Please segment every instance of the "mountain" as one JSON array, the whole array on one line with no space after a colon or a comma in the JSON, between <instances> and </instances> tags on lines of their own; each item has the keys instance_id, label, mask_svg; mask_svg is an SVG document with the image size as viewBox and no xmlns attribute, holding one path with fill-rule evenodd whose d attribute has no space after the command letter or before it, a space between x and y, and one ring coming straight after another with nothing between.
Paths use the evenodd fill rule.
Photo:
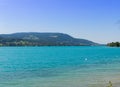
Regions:
<instances>
[{"instance_id":1,"label":"mountain","mask_svg":"<svg viewBox=\"0 0 120 87\"><path fill-rule=\"evenodd\" d=\"M98 45L98 44L88 40L82 39L74 38L71 36L67 34L59 33L42 33L31 32L27 33L22 33L6 34L0 34L0 45L3 46L82 46L80 45L85 46Z\"/></svg>"}]
</instances>

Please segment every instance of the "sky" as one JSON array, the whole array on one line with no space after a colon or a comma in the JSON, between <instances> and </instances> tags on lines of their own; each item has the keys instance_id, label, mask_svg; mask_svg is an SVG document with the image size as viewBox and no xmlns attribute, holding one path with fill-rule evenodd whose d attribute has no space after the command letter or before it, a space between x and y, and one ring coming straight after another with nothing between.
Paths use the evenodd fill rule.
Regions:
<instances>
[{"instance_id":1,"label":"sky","mask_svg":"<svg viewBox=\"0 0 120 87\"><path fill-rule=\"evenodd\" d=\"M74 37L79 38L87 39L98 43L106 43L114 41L120 41L120 0L0 0L0 34L14 33L19 32L55 32L66 33Z\"/></svg>"}]
</instances>

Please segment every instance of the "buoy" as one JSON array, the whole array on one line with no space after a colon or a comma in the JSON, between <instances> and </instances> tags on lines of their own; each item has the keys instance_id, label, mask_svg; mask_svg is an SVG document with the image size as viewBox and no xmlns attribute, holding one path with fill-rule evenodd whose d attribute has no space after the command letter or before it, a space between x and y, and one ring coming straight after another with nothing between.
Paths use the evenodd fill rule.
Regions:
<instances>
[{"instance_id":1,"label":"buoy","mask_svg":"<svg viewBox=\"0 0 120 87\"><path fill-rule=\"evenodd\" d=\"M85 62L86 61L89 59L85 58Z\"/></svg>"}]
</instances>

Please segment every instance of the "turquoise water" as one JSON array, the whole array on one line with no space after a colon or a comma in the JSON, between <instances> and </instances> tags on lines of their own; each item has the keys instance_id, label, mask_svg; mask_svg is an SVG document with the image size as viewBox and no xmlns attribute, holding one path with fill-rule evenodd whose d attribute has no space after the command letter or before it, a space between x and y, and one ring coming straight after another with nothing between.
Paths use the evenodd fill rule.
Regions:
<instances>
[{"instance_id":1,"label":"turquoise water","mask_svg":"<svg viewBox=\"0 0 120 87\"><path fill-rule=\"evenodd\" d=\"M0 47L0 87L98 87L98 85L106 85L106 83L110 80L114 83L119 82L120 80L120 48L114 48L102 46L95 47L83 46L82 47L78 46L72 46L66 47L68 46L62 47L53 46L49 47Z\"/></svg>"}]
</instances>

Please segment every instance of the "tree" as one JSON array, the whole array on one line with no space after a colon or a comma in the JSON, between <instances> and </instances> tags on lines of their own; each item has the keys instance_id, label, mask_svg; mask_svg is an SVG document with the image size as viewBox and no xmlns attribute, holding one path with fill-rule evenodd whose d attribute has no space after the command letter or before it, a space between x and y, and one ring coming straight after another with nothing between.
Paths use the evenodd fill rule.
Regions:
<instances>
[{"instance_id":1,"label":"tree","mask_svg":"<svg viewBox=\"0 0 120 87\"><path fill-rule=\"evenodd\" d=\"M114 47L120 47L120 42L111 42L113 43L108 43L107 46Z\"/></svg>"}]
</instances>

